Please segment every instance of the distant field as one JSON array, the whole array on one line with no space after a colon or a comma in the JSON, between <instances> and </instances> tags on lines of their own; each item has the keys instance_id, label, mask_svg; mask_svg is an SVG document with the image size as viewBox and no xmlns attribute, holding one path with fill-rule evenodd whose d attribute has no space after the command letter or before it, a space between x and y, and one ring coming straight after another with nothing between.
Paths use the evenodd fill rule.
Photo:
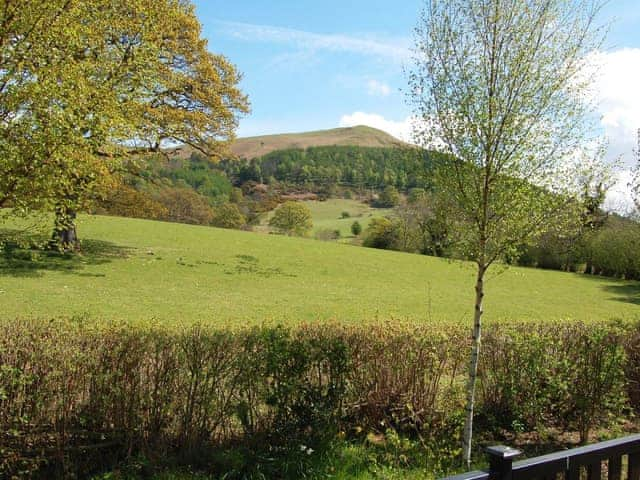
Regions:
<instances>
[{"instance_id":1,"label":"distant field","mask_svg":"<svg viewBox=\"0 0 640 480\"><path fill-rule=\"evenodd\" d=\"M364 230L368 225L371 219L384 216L391 213L391 209L383 209L373 208L361 202L355 200L341 199L330 199L326 201L305 201L304 204L310 209L313 219L313 228L311 235L315 235L318 231L325 230L339 230L341 234L341 239L352 239L351 226L355 220L359 222ZM262 222L263 231L269 230L267 227L269 219L274 214L272 213L264 218ZM350 216L347 218L342 218L342 212L347 212Z\"/></svg>"},{"instance_id":2,"label":"distant field","mask_svg":"<svg viewBox=\"0 0 640 480\"><path fill-rule=\"evenodd\" d=\"M99 319L156 320L180 324L201 321L221 326L257 324L264 322L294 323L332 319L352 323L395 321L426 322L468 322L472 308L473 272L471 265L416 255L375 250L328 242L132 219L86 216L81 218L79 232L84 241L84 255L69 259L17 250L0 257L0 318L22 316L47 318L53 316L86 314ZM487 285L486 318L491 321L506 319L538 319L551 321L566 318L593 320L617 317L634 318L640 317L640 284L557 272L513 268L496 275L495 269ZM326 204L328 225L336 216Z\"/></svg>"}]
</instances>

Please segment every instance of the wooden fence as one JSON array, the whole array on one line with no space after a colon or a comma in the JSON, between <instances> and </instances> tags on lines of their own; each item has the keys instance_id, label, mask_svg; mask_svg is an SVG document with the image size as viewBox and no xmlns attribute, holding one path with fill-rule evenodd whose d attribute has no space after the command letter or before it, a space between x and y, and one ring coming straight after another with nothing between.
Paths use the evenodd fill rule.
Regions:
<instances>
[{"instance_id":1,"label":"wooden fence","mask_svg":"<svg viewBox=\"0 0 640 480\"><path fill-rule=\"evenodd\" d=\"M515 462L514 459L522 453L518 450L504 446L489 447L486 451L489 457L489 469L485 471L475 471L448 477L443 480L640 480L640 434L550 454Z\"/></svg>"}]
</instances>

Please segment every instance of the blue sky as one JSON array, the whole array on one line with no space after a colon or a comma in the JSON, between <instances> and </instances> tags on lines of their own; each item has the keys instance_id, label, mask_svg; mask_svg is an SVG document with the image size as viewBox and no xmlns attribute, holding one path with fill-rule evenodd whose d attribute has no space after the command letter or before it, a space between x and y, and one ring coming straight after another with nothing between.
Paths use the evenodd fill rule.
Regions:
<instances>
[{"instance_id":1,"label":"blue sky","mask_svg":"<svg viewBox=\"0 0 640 480\"><path fill-rule=\"evenodd\" d=\"M337 127L342 116L358 111L376 113L392 120L403 121L409 113L400 89L406 85L403 68L411 41L411 33L419 11L420 0L393 2L387 0L323 1L304 1L200 0L195 4L212 50L227 55L244 74L243 88L250 96L253 113L243 121L239 131L240 136Z\"/></svg>"},{"instance_id":2,"label":"blue sky","mask_svg":"<svg viewBox=\"0 0 640 480\"><path fill-rule=\"evenodd\" d=\"M304 131L360 124L367 124L407 138L411 113L403 92L407 82L404 69L410 66L409 58L413 31L423 0L325 0L321 1L291 0L194 0L212 51L226 55L244 75L241 88L249 95L253 112L241 121L238 136ZM607 42L599 56L602 63L602 74L594 84L603 128L610 141L610 158L622 155L622 164L631 165L636 130L640 127L640 49L640 0L611 0L602 12L601 22L612 22Z\"/></svg>"}]
</instances>

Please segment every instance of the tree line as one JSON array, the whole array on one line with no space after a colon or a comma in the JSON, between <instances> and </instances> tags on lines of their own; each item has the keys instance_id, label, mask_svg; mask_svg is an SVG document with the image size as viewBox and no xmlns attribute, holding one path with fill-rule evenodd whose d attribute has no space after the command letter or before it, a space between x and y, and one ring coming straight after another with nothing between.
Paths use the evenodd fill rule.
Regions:
<instances>
[{"instance_id":1,"label":"tree line","mask_svg":"<svg viewBox=\"0 0 640 480\"><path fill-rule=\"evenodd\" d=\"M381 190L390 185L400 190L430 187L433 165L440 154L417 148L345 146L322 146L303 149L287 149L272 152L256 159L238 161L222 161L221 165L228 177L238 183L250 181L273 183L278 182L290 185L311 188L328 188L343 187L355 189L370 189Z\"/></svg>"}]
</instances>

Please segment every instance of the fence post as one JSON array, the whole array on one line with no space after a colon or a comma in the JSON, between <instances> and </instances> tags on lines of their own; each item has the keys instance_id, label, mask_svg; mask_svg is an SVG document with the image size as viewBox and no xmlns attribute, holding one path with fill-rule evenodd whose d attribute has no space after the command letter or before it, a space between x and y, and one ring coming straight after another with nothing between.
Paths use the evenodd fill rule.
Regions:
<instances>
[{"instance_id":1,"label":"fence post","mask_svg":"<svg viewBox=\"0 0 640 480\"><path fill-rule=\"evenodd\" d=\"M514 458L521 454L521 451L507 446L500 445L489 447L485 450L489 457L489 463L490 467L489 472L489 480L512 480L512 466Z\"/></svg>"}]
</instances>

